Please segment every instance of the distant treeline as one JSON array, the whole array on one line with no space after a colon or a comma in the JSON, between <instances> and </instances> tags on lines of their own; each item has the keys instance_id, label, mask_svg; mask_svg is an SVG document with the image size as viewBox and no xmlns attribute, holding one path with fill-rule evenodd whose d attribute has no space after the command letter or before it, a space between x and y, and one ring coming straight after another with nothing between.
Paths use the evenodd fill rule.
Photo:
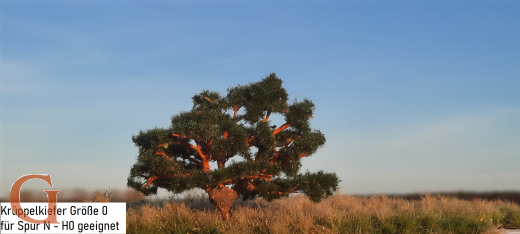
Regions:
<instances>
[{"instance_id":1,"label":"distant treeline","mask_svg":"<svg viewBox=\"0 0 520 234\"><path fill-rule=\"evenodd\" d=\"M453 192L433 193L429 193L433 195L438 195L452 197L456 197L456 198L470 201L477 200L485 200L492 201L499 200L510 201L520 205L520 191L506 191L500 192L496 191L494 192ZM416 194L391 195L388 197L396 197L394 198L400 197L409 200L418 200L425 196L425 194L416 193Z\"/></svg>"},{"instance_id":2,"label":"distant treeline","mask_svg":"<svg viewBox=\"0 0 520 234\"><path fill-rule=\"evenodd\" d=\"M65 202L82 202L91 199L95 193L105 194L109 196L113 202L133 202L140 201L146 198L139 192L132 190L127 190L123 191L117 190L110 191L104 190L90 191L78 189L70 191L63 191L58 194L58 201ZM520 205L520 191L504 191L500 192L497 191L493 192L445 192L437 193L433 192L428 194L446 196L470 201L479 200L493 201L498 200L510 201ZM47 200L46 194L42 192L28 191L22 191L20 194L20 198L21 202L46 202ZM356 197L365 197L385 195L392 198L403 198L409 200L419 200L426 195L423 193L415 193L413 194L401 194L397 195L385 194L363 195L350 195ZM1 197L0 202L8 202L10 198L6 197Z\"/></svg>"},{"instance_id":3,"label":"distant treeline","mask_svg":"<svg viewBox=\"0 0 520 234\"><path fill-rule=\"evenodd\" d=\"M134 202L143 200L145 197L141 193L134 190L99 190L93 191L81 189L74 189L76 190L64 191L60 191L58 194L58 202L80 202L91 201L95 196L100 194L105 195L110 198L110 201L115 202ZM20 193L20 202L47 202L47 195L42 191L23 191L23 189ZM0 197L0 202L9 202L10 199L7 197Z\"/></svg>"}]
</instances>

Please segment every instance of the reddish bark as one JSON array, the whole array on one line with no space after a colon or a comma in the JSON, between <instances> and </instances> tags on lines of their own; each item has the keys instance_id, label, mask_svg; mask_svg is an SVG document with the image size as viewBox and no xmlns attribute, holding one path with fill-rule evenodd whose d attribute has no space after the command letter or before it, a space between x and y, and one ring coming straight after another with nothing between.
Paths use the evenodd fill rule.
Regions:
<instances>
[{"instance_id":1,"label":"reddish bark","mask_svg":"<svg viewBox=\"0 0 520 234\"><path fill-rule=\"evenodd\" d=\"M234 116L232 117L236 117L237 115L238 110L240 107L236 105L234 107L233 105L234 112Z\"/></svg>"},{"instance_id":2,"label":"reddish bark","mask_svg":"<svg viewBox=\"0 0 520 234\"><path fill-rule=\"evenodd\" d=\"M168 160L172 161L172 159L168 157L164 151L164 149L157 149L155 153L155 155L160 155L164 157Z\"/></svg>"},{"instance_id":3,"label":"reddish bark","mask_svg":"<svg viewBox=\"0 0 520 234\"><path fill-rule=\"evenodd\" d=\"M271 112L272 111L268 111L266 116L267 117L263 118L263 122L267 122L269 119Z\"/></svg>"},{"instance_id":4,"label":"reddish bark","mask_svg":"<svg viewBox=\"0 0 520 234\"><path fill-rule=\"evenodd\" d=\"M144 188L148 187L153 181L159 178L159 176L155 176L153 177L152 177L148 179L148 183L142 187Z\"/></svg>"},{"instance_id":5,"label":"reddish bark","mask_svg":"<svg viewBox=\"0 0 520 234\"><path fill-rule=\"evenodd\" d=\"M182 135L182 136L178 134L174 134L176 133L172 134L172 135L176 137L189 138L185 135Z\"/></svg>"},{"instance_id":6,"label":"reddish bark","mask_svg":"<svg viewBox=\"0 0 520 234\"><path fill-rule=\"evenodd\" d=\"M210 170L209 160L203 160L202 165L202 170L205 172L209 172Z\"/></svg>"},{"instance_id":7,"label":"reddish bark","mask_svg":"<svg viewBox=\"0 0 520 234\"><path fill-rule=\"evenodd\" d=\"M274 163L276 160L279 154L278 150L277 152L276 149L273 149L274 153L270 162L271 165L274 164Z\"/></svg>"},{"instance_id":8,"label":"reddish bark","mask_svg":"<svg viewBox=\"0 0 520 234\"><path fill-rule=\"evenodd\" d=\"M232 204L238 197L238 193L235 190L227 188L223 186L219 186L219 187L209 190L208 193L210 202L217 207L217 209L221 212L222 218L227 221L230 217L229 211Z\"/></svg>"},{"instance_id":9,"label":"reddish bark","mask_svg":"<svg viewBox=\"0 0 520 234\"><path fill-rule=\"evenodd\" d=\"M289 123L285 123L285 124L281 126L273 131L273 135L275 135L282 131L283 130L289 127L290 125Z\"/></svg>"},{"instance_id":10,"label":"reddish bark","mask_svg":"<svg viewBox=\"0 0 520 234\"><path fill-rule=\"evenodd\" d=\"M256 136L252 136L254 137L251 137L246 140L246 144L249 144L252 140L256 138Z\"/></svg>"}]
</instances>

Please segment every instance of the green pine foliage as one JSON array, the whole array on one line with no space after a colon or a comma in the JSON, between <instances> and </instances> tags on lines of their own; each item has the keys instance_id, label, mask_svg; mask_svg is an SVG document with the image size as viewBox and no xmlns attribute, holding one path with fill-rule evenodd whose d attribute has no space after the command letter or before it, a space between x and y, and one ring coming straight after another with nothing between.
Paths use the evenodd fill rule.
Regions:
<instances>
[{"instance_id":1,"label":"green pine foliage","mask_svg":"<svg viewBox=\"0 0 520 234\"><path fill-rule=\"evenodd\" d=\"M226 96L207 90L193 96L193 109L172 116L170 128L156 128L140 132L131 138L140 151L137 161L131 169L128 179L128 186L146 195L156 194L159 187L174 193L178 193L195 188L200 188L208 191L219 186L231 185L244 200L262 197L269 201L297 192L305 194L316 202L335 193L339 181L335 173L322 172L299 174L301 158L311 156L325 143L325 135L318 130L311 129L309 121L313 114L314 103L310 100L288 102L288 94L282 86L282 80L273 73L258 82L229 88ZM284 116L285 124L276 127L268 118L273 115ZM209 169L209 162L216 162L219 168ZM229 160L236 156L244 160Z\"/></svg>"}]
</instances>

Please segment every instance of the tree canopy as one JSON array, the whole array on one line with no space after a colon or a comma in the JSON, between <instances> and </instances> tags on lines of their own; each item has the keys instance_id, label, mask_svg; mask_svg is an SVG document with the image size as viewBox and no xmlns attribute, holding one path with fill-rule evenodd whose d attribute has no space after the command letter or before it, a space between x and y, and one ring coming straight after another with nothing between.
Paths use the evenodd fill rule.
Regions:
<instances>
[{"instance_id":1,"label":"tree canopy","mask_svg":"<svg viewBox=\"0 0 520 234\"><path fill-rule=\"evenodd\" d=\"M301 158L313 155L325 142L325 135L318 130L311 129L309 119L313 117L314 104L310 99L296 100L289 103L287 91L282 87L282 81L274 72L260 81L228 88L226 96L207 90L193 96L193 109L174 115L171 119L171 125L167 128L157 128L141 131L131 138L140 151L137 161L131 169L128 179L128 186L146 195L156 194L159 187L174 193L178 193L195 188L204 189L209 195L209 199L222 213L224 219L229 218L229 208L232 202L239 197L245 200L261 197L269 201L297 192L305 194L312 200L317 202L335 192L339 181L335 173L322 172L298 174L301 167ZM283 116L285 123L279 126L274 125L269 118L273 115Z\"/></svg>"}]
</instances>

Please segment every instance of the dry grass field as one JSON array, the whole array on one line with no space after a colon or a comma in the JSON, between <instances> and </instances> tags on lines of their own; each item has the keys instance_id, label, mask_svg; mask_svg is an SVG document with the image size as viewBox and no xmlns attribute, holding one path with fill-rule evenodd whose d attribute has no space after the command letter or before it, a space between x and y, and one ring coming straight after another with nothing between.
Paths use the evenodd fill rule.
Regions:
<instances>
[{"instance_id":1,"label":"dry grass field","mask_svg":"<svg viewBox=\"0 0 520 234\"><path fill-rule=\"evenodd\" d=\"M230 221L223 221L218 211L209 203L207 196L193 195L178 199L171 199L167 201L146 201L140 193L133 191L114 191L108 194L106 190L92 193L78 190L69 193L58 201L74 201L107 202L112 201L127 202L127 233L275 233L464 233L501 233L503 228L520 228L520 208L518 200L520 193L490 194L477 194L471 193L443 195L435 195L427 194L396 197L383 196L363 196L335 195L315 204L303 196L295 196L270 202L259 199L243 202L238 200L234 202ZM45 202L46 198L28 192L21 195L21 202Z\"/></svg>"},{"instance_id":2,"label":"dry grass field","mask_svg":"<svg viewBox=\"0 0 520 234\"><path fill-rule=\"evenodd\" d=\"M506 201L491 201L476 199L469 201L451 197L427 194L418 200L408 200L401 198L392 198L385 196L357 197L345 195L336 195L316 204L301 196L294 196L269 203L261 199L248 202L235 202L230 221L221 221L220 214L201 198L198 202L196 198L182 202L165 202L161 205L145 204L138 206L130 207L127 212L127 233L134 233L465 233L500 233L499 228L520 228L520 209L518 204Z\"/></svg>"}]
</instances>

